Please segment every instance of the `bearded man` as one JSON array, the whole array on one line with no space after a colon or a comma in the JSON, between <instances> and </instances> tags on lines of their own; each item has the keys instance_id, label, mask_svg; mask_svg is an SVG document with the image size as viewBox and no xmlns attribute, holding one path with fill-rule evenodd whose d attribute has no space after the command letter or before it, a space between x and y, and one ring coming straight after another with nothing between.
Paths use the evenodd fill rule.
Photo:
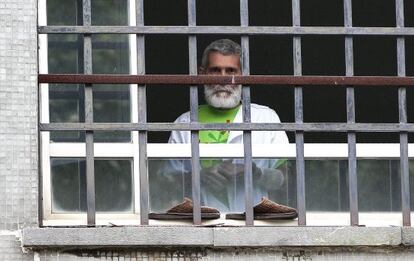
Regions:
<instances>
[{"instance_id":1,"label":"bearded man","mask_svg":"<svg viewBox=\"0 0 414 261\"><path fill-rule=\"evenodd\" d=\"M201 160L201 189L202 203L211 207L217 208L221 211L244 211L243 160ZM204 85L204 94L207 104L199 106L198 111L199 123L242 123L241 92L242 94L242 85ZM242 53L240 45L228 39L222 39L213 42L205 48L202 58L202 62L199 72L204 75L221 75L226 76L241 75L242 61L241 57ZM254 203L259 202L263 196L266 196L265 186L280 187L283 182L283 174L275 168L282 161L272 160L255 160L253 166L254 190ZM200 143L243 143L243 131L199 131ZM252 144L285 144L289 143L286 133L282 131L254 131L252 135ZM268 107L251 103L251 122L256 123L279 123L280 120L276 112ZM170 136L169 143L191 143L191 136L189 131L173 131ZM177 118L176 123L185 123L190 122L190 112L186 112Z\"/></svg>"}]
</instances>

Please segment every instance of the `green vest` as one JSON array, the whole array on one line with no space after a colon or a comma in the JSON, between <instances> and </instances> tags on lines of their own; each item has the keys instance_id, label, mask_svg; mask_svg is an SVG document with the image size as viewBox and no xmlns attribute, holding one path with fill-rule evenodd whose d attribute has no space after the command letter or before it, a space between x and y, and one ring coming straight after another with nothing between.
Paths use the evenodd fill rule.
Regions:
<instances>
[{"instance_id":1,"label":"green vest","mask_svg":"<svg viewBox=\"0 0 414 261\"><path fill-rule=\"evenodd\" d=\"M230 109L218 109L208 105L199 105L198 112L199 122L204 123L229 123L233 122L236 115L239 109L240 105L234 108ZM200 143L227 143L229 135L229 131L207 130L205 131L200 131L199 134Z\"/></svg>"}]
</instances>

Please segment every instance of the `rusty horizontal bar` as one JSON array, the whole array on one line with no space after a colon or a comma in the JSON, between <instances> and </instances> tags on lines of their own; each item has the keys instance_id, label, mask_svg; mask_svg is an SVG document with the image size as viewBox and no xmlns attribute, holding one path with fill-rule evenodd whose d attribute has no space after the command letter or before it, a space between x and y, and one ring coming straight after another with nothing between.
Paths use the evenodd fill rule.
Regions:
<instances>
[{"instance_id":1,"label":"rusty horizontal bar","mask_svg":"<svg viewBox=\"0 0 414 261\"><path fill-rule=\"evenodd\" d=\"M149 34L175 34L194 35L215 34L238 35L373 35L396 36L407 36L414 35L414 27L347 27L329 26L325 27L311 26L279 26L275 27L265 26L251 26L247 27L241 26L38 26L38 34L140 34L144 35Z\"/></svg>"},{"instance_id":2,"label":"rusty horizontal bar","mask_svg":"<svg viewBox=\"0 0 414 261\"><path fill-rule=\"evenodd\" d=\"M391 132L414 132L414 123L230 123L211 123L207 124L195 123L156 123L151 123L46 123L40 123L39 126L40 131L127 131L170 131L175 130L179 131L202 130L235 130L240 131L244 130L261 131L295 131L318 132Z\"/></svg>"},{"instance_id":3,"label":"rusty horizontal bar","mask_svg":"<svg viewBox=\"0 0 414 261\"><path fill-rule=\"evenodd\" d=\"M241 84L286 85L312 85L347 86L351 85L356 86L414 86L414 77L388 76L295 76L273 75L228 76L184 75L107 75L97 74L93 75L73 74L40 74L38 77L38 83L60 83L83 84L160 84L164 85L179 84L189 85L200 84Z\"/></svg>"}]
</instances>

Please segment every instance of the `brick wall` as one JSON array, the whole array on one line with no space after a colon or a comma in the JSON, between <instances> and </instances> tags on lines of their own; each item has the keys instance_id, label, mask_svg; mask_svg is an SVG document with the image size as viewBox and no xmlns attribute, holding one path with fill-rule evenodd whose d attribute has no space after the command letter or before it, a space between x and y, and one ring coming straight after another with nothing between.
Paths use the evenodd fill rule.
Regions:
<instances>
[{"instance_id":1,"label":"brick wall","mask_svg":"<svg viewBox=\"0 0 414 261\"><path fill-rule=\"evenodd\" d=\"M37 225L37 181L38 159L37 110L37 42L36 28L37 18L37 0L1 0L0 5L0 260L33 260L32 254L23 254L18 239L19 227Z\"/></svg>"}]
</instances>

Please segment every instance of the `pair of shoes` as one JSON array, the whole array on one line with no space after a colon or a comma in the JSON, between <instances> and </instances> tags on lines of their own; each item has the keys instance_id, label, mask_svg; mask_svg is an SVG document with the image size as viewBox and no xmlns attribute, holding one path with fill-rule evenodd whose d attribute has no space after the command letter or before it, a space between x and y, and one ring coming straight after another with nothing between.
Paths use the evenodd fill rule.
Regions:
<instances>
[{"instance_id":1,"label":"pair of shoes","mask_svg":"<svg viewBox=\"0 0 414 261\"><path fill-rule=\"evenodd\" d=\"M254 220L275 220L294 219L298 217L298 213L296 209L283 205L276 203L263 196L261 202L254 206L253 210L254 212ZM245 220L245 213L230 213L226 215L226 219Z\"/></svg>"},{"instance_id":2,"label":"pair of shoes","mask_svg":"<svg viewBox=\"0 0 414 261\"><path fill-rule=\"evenodd\" d=\"M183 202L171 208L164 213L149 213L149 219L166 220L190 219L193 219L193 203L191 199L185 197ZM220 213L217 209L205 206L201 206L201 219L216 219L220 218Z\"/></svg>"},{"instance_id":3,"label":"pair of shoes","mask_svg":"<svg viewBox=\"0 0 414 261\"><path fill-rule=\"evenodd\" d=\"M279 204L270 200L265 197L263 197L261 201L254 208L254 219L259 220L274 220L295 219L298 215L297 210L293 208ZM184 202L181 203L171 208L164 213L150 213L149 216L150 219L164 220L193 219L193 202L188 198L184 198ZM201 219L216 219L220 218L220 213L217 209L205 206L201 206ZM245 220L245 213L230 213L226 215L226 219Z\"/></svg>"}]
</instances>

